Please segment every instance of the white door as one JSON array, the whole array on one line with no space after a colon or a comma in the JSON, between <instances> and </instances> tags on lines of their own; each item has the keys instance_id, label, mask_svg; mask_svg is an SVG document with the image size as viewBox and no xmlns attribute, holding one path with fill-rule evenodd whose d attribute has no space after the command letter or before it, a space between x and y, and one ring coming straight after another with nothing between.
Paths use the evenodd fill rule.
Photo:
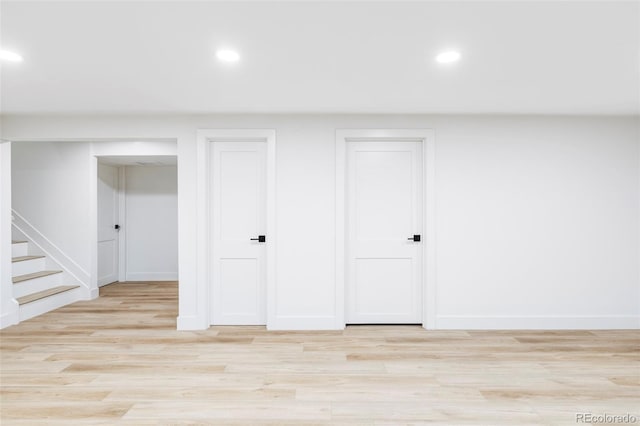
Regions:
<instances>
[{"instance_id":1,"label":"white door","mask_svg":"<svg viewBox=\"0 0 640 426\"><path fill-rule=\"evenodd\" d=\"M98 199L97 203L98 239L98 285L100 286L118 281L118 269L119 251L118 231L115 226L119 226L118 221L118 168L111 166L98 164L98 187L97 191Z\"/></svg>"},{"instance_id":2,"label":"white door","mask_svg":"<svg viewBox=\"0 0 640 426\"><path fill-rule=\"evenodd\" d=\"M215 325L266 325L266 241L270 236L266 234L266 142L211 142L211 168L212 256L211 268L212 286L212 314L211 323Z\"/></svg>"},{"instance_id":3,"label":"white door","mask_svg":"<svg viewBox=\"0 0 640 426\"><path fill-rule=\"evenodd\" d=\"M422 144L418 142L347 142L346 204L347 211L346 222L346 322L352 324L375 323L422 323L422 317L422 152Z\"/></svg>"}]
</instances>

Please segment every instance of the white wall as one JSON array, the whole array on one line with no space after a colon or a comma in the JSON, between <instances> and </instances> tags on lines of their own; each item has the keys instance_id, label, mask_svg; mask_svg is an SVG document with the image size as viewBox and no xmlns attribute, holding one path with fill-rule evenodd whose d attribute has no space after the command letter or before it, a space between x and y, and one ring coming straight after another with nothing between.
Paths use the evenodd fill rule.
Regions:
<instances>
[{"instance_id":1,"label":"white wall","mask_svg":"<svg viewBox=\"0 0 640 426\"><path fill-rule=\"evenodd\" d=\"M498 125L474 119L471 129L462 126L443 129L439 134L437 169L437 241L438 327L473 327L480 328L507 327L571 328L638 325L639 303L638 251L639 199L638 174L638 129L629 123L594 118L584 119L509 120Z\"/></svg>"},{"instance_id":2,"label":"white wall","mask_svg":"<svg viewBox=\"0 0 640 426\"><path fill-rule=\"evenodd\" d=\"M71 259L88 275L91 268L91 253L89 249L90 206L88 201L90 196L90 144L73 142L49 143L37 143L15 143L12 152L12 208Z\"/></svg>"},{"instance_id":3,"label":"white wall","mask_svg":"<svg viewBox=\"0 0 640 426\"><path fill-rule=\"evenodd\" d=\"M127 281L157 281L178 279L178 235L177 166L126 166L125 174L126 277Z\"/></svg>"},{"instance_id":4,"label":"white wall","mask_svg":"<svg viewBox=\"0 0 640 426\"><path fill-rule=\"evenodd\" d=\"M202 328L208 326L207 283L199 279L198 246L195 131L200 128L275 128L277 133L277 316L311 326L330 328L335 311L335 128L433 128L436 135L436 245L437 266L436 325L441 328L598 328L639 327L640 304L640 224L639 117L568 117L332 115L214 115L210 116L138 117L67 117L9 116L2 118L6 137L16 139L76 138L89 136L97 138L174 138L178 140L180 306L179 328Z\"/></svg>"}]
</instances>

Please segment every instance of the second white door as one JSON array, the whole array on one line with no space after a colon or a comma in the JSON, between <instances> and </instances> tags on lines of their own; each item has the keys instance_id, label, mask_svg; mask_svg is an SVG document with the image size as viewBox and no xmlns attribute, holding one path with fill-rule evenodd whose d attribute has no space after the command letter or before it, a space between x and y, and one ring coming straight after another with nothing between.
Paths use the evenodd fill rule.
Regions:
<instances>
[{"instance_id":1,"label":"second white door","mask_svg":"<svg viewBox=\"0 0 640 426\"><path fill-rule=\"evenodd\" d=\"M98 232L98 285L101 286L118 281L119 267L119 259L118 218L119 214L118 209L118 171L117 167L102 164L98 164L97 194L98 198L97 204L98 210L97 214Z\"/></svg>"},{"instance_id":2,"label":"second white door","mask_svg":"<svg viewBox=\"0 0 640 426\"><path fill-rule=\"evenodd\" d=\"M211 300L212 311L211 324L216 325L266 325L266 248L267 240L270 236L266 234L266 142L211 142L211 212L212 248L211 271L212 283Z\"/></svg>"},{"instance_id":3,"label":"second white door","mask_svg":"<svg viewBox=\"0 0 640 426\"><path fill-rule=\"evenodd\" d=\"M346 287L345 304L346 324L379 323L422 323L422 236L422 144L418 142L399 141L361 142L347 142L346 205Z\"/></svg>"}]
</instances>

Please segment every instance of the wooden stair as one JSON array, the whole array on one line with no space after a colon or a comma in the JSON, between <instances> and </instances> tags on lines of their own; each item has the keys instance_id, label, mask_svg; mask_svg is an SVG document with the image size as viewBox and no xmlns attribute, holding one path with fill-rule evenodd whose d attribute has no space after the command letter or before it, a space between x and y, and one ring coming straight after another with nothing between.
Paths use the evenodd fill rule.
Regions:
<instances>
[{"instance_id":1,"label":"wooden stair","mask_svg":"<svg viewBox=\"0 0 640 426\"><path fill-rule=\"evenodd\" d=\"M62 273L62 271L58 270L46 270L42 271L26 274L15 276L12 278L13 284L29 280L47 276L55 274Z\"/></svg>"},{"instance_id":2,"label":"wooden stair","mask_svg":"<svg viewBox=\"0 0 640 426\"><path fill-rule=\"evenodd\" d=\"M21 256L13 257L12 260L13 263L20 262L37 259L43 258L46 256L38 255L28 255L24 256Z\"/></svg>"},{"instance_id":3,"label":"wooden stair","mask_svg":"<svg viewBox=\"0 0 640 426\"><path fill-rule=\"evenodd\" d=\"M76 285L77 286L59 286L27 295L16 299L20 305L22 305L40 300L45 298L51 296L81 287Z\"/></svg>"},{"instance_id":4,"label":"wooden stair","mask_svg":"<svg viewBox=\"0 0 640 426\"><path fill-rule=\"evenodd\" d=\"M12 240L12 268L13 296L19 304L19 319L22 321L61 307L81 299L81 285L71 284L75 281L69 274L57 269L59 266L45 256L31 253L31 242L20 240Z\"/></svg>"}]
</instances>

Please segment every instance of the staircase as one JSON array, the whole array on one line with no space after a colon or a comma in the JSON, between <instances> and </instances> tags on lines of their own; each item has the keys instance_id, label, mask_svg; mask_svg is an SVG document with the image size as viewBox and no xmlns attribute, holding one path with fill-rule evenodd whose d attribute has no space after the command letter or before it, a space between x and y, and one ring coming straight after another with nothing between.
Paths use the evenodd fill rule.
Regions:
<instances>
[{"instance_id":1,"label":"staircase","mask_svg":"<svg viewBox=\"0 0 640 426\"><path fill-rule=\"evenodd\" d=\"M19 304L19 319L22 321L50 311L82 299L82 288L70 275L57 268L56 263L44 255L37 253L37 247L28 241L20 240L12 240L12 266L13 296Z\"/></svg>"}]
</instances>

